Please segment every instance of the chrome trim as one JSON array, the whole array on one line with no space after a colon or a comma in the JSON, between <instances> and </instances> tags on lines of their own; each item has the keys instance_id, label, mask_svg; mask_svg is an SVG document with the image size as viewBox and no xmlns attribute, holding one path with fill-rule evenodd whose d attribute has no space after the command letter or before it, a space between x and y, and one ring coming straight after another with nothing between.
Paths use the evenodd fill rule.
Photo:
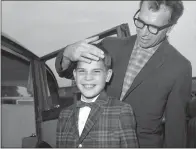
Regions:
<instances>
[{"instance_id":1,"label":"chrome trim","mask_svg":"<svg viewBox=\"0 0 196 149\"><path fill-rule=\"evenodd\" d=\"M13 50L12 50L9 48L3 45L1 45L1 49L5 51L15 55L16 56L21 58L29 62L31 62L29 61L31 60L26 57L18 53Z\"/></svg>"}]
</instances>

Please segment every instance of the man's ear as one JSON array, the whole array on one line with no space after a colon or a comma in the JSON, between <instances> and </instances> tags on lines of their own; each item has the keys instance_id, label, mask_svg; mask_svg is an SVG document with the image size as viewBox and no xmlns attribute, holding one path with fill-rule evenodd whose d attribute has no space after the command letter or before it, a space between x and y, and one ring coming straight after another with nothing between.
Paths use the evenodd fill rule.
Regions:
<instances>
[{"instance_id":1,"label":"man's ear","mask_svg":"<svg viewBox=\"0 0 196 149\"><path fill-rule=\"evenodd\" d=\"M170 36L169 35L172 30L174 26L175 25L173 25L169 27L167 31L166 36Z\"/></svg>"},{"instance_id":2,"label":"man's ear","mask_svg":"<svg viewBox=\"0 0 196 149\"><path fill-rule=\"evenodd\" d=\"M106 82L109 82L111 78L113 73L112 69L108 69L106 78Z\"/></svg>"}]
</instances>

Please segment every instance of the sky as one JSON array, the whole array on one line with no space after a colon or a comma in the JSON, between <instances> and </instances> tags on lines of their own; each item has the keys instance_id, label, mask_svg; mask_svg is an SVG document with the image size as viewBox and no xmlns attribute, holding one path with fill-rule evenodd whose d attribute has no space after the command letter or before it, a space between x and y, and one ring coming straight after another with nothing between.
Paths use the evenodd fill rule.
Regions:
<instances>
[{"instance_id":1,"label":"sky","mask_svg":"<svg viewBox=\"0 0 196 149\"><path fill-rule=\"evenodd\" d=\"M1 26L3 32L14 38L27 48L38 56L42 56L59 49L69 44L83 39L123 23L128 23L132 36L137 32L133 22L133 16L139 7L139 1L68 1L2 1L1 5L2 7L2 22ZM196 1L183 1L185 10L177 25L175 26L170 34L169 39L170 43L183 55L191 62L193 70L192 75L196 76ZM54 59L47 63L56 75L57 75L54 68Z\"/></svg>"}]
</instances>

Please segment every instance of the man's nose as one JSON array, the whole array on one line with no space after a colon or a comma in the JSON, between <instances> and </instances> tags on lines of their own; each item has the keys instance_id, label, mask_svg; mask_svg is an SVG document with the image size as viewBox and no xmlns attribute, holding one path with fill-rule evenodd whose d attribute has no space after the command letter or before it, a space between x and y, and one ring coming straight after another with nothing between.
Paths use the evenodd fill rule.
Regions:
<instances>
[{"instance_id":1,"label":"man's nose","mask_svg":"<svg viewBox=\"0 0 196 149\"><path fill-rule=\"evenodd\" d=\"M140 32L142 36L146 36L149 35L150 32L149 31L147 25L145 25L140 31Z\"/></svg>"}]
</instances>

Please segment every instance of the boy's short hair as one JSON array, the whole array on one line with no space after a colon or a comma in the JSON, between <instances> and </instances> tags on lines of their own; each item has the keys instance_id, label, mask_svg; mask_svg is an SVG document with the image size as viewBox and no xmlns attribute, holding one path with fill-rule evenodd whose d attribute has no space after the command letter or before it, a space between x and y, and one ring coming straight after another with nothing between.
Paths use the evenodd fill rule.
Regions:
<instances>
[{"instance_id":1,"label":"boy's short hair","mask_svg":"<svg viewBox=\"0 0 196 149\"><path fill-rule=\"evenodd\" d=\"M103 62L107 70L108 69L112 69L112 58L107 50L100 44L90 44L100 49L104 52L104 58L100 60L104 61Z\"/></svg>"},{"instance_id":2,"label":"boy's short hair","mask_svg":"<svg viewBox=\"0 0 196 149\"><path fill-rule=\"evenodd\" d=\"M104 64L104 65L107 70L110 69L112 69L112 57L110 56L108 51L100 44L90 44L100 49L104 52L104 58L100 60L102 60ZM74 68L78 67L77 66L77 62L74 63Z\"/></svg>"}]
</instances>

